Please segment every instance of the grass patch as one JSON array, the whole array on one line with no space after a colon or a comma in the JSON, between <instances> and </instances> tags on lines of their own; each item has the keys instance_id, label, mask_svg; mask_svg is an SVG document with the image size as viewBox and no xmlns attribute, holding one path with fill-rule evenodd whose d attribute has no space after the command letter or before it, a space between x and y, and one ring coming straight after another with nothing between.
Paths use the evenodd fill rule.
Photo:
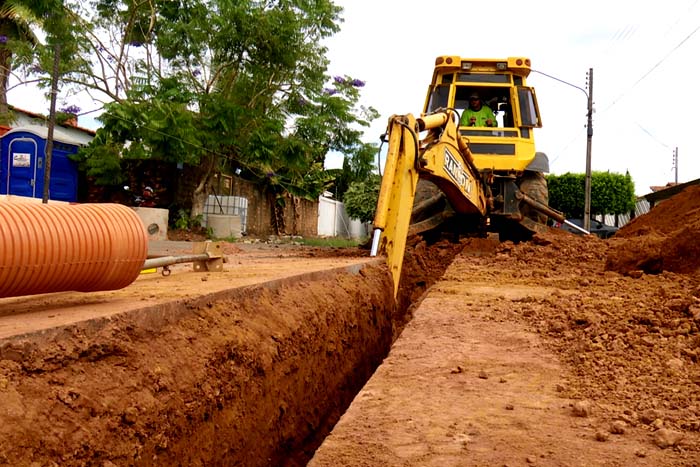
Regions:
<instances>
[{"instance_id":1,"label":"grass patch","mask_svg":"<svg viewBox=\"0 0 700 467\"><path fill-rule=\"evenodd\" d=\"M326 247L356 247L362 243L362 239L349 239L333 237L327 238L305 238L295 239L295 241L301 244L309 246Z\"/></svg>"}]
</instances>

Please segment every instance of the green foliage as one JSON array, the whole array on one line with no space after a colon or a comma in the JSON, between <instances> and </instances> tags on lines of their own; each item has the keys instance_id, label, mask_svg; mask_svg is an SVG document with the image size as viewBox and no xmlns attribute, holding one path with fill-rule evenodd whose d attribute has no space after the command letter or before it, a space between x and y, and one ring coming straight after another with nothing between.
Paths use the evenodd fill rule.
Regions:
<instances>
[{"instance_id":1,"label":"green foliage","mask_svg":"<svg viewBox=\"0 0 700 467\"><path fill-rule=\"evenodd\" d=\"M28 82L35 82L45 88L50 87L55 55L58 51L58 76L62 87L70 83L64 79L65 75L83 63L81 43L76 36L76 29L73 16L62 0L45 0L27 1L5 0L0 8L0 30L4 30L2 25L9 17L18 21L19 28L10 37L7 45L12 55L11 67L22 71L15 75ZM34 32L40 28L45 39L40 40ZM16 8L9 5L21 6Z\"/></svg>"},{"instance_id":2,"label":"green foliage","mask_svg":"<svg viewBox=\"0 0 700 467\"><path fill-rule=\"evenodd\" d=\"M272 2L215 0L132 2L121 0L95 0L92 10L75 1L70 2L77 17L81 18L79 32L92 51L93 62L111 64L100 69L115 70L114 76L98 76L86 60L69 75L71 80L88 88L98 87L112 101L102 114L103 134L81 153L82 166L98 181L116 180L119 160L152 158L199 167L202 179L196 184L204 190L214 172L227 166L241 169L244 177L258 182L279 199L288 194L312 200L331 185L334 177L323 170L326 153L331 150L352 154L362 151L360 128L379 115L374 109L357 106L363 82L348 76L330 78L326 73L327 62L323 39L338 31L340 9L329 0ZM96 42L95 37L121 38L121 43Z\"/></svg>"},{"instance_id":3,"label":"green foliage","mask_svg":"<svg viewBox=\"0 0 700 467\"><path fill-rule=\"evenodd\" d=\"M174 223L175 228L185 230L192 230L190 229L201 227L203 220L203 215L198 215L192 218L185 210L181 209L178 212L178 216Z\"/></svg>"},{"instance_id":4,"label":"green foliage","mask_svg":"<svg viewBox=\"0 0 700 467\"><path fill-rule=\"evenodd\" d=\"M67 122L76 118L78 117L75 114L63 112L56 112L55 117L55 122L60 125L66 124Z\"/></svg>"},{"instance_id":5,"label":"green foliage","mask_svg":"<svg viewBox=\"0 0 700 467\"><path fill-rule=\"evenodd\" d=\"M351 183L345 194L344 200L346 211L351 218L358 219L362 222L368 222L373 220L380 189L381 179L378 174L372 174L364 181L356 181Z\"/></svg>"},{"instance_id":6,"label":"green foliage","mask_svg":"<svg viewBox=\"0 0 700 467\"><path fill-rule=\"evenodd\" d=\"M96 184L103 185L120 185L125 179L121 169L121 156L118 145L110 144L111 138L109 134L101 128L96 133L95 137L90 145L86 147L81 147L76 155L69 155L69 158L79 163L83 168L88 176L94 179Z\"/></svg>"},{"instance_id":7,"label":"green foliage","mask_svg":"<svg viewBox=\"0 0 700 467\"><path fill-rule=\"evenodd\" d=\"M629 173L624 175L607 172L591 172L591 214L619 214L626 213L633 209L635 203L634 184ZM563 175L547 175L549 194L549 204L554 208L563 212L570 218L583 218L585 199L585 174L575 174L567 173Z\"/></svg>"},{"instance_id":8,"label":"green foliage","mask_svg":"<svg viewBox=\"0 0 700 467\"><path fill-rule=\"evenodd\" d=\"M336 199L340 201L344 201L346 191L353 182L367 180L376 167L374 163L378 150L376 144L363 143L353 148L351 154L344 156L343 165L341 169L335 169L329 172L333 179L332 186L328 188L333 192Z\"/></svg>"}]
</instances>

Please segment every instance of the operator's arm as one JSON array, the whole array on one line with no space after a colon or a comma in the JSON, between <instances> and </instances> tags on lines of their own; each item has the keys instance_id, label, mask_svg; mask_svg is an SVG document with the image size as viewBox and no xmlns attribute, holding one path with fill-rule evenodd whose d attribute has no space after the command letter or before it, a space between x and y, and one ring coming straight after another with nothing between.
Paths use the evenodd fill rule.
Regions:
<instances>
[{"instance_id":1,"label":"operator's arm","mask_svg":"<svg viewBox=\"0 0 700 467\"><path fill-rule=\"evenodd\" d=\"M483 117L484 125L488 127L497 127L497 120L495 115L492 109L488 105L483 105L481 110Z\"/></svg>"},{"instance_id":2,"label":"operator's arm","mask_svg":"<svg viewBox=\"0 0 700 467\"><path fill-rule=\"evenodd\" d=\"M468 108L463 111L460 121L460 126L474 126L470 123L470 119L474 114L475 113Z\"/></svg>"}]
</instances>

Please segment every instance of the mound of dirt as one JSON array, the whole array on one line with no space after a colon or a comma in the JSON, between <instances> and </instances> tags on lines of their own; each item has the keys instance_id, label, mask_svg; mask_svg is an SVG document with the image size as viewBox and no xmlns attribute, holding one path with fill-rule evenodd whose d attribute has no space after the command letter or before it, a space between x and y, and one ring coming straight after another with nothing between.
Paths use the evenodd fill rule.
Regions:
<instances>
[{"instance_id":1,"label":"mound of dirt","mask_svg":"<svg viewBox=\"0 0 700 467\"><path fill-rule=\"evenodd\" d=\"M612 246L606 262L606 269L627 275L638 276L643 273L654 274L666 271L688 274L696 273L700 268L700 244L697 240L700 230L700 186L690 186L681 192L656 206L646 214L634 219L618 231L612 241Z\"/></svg>"}]
</instances>

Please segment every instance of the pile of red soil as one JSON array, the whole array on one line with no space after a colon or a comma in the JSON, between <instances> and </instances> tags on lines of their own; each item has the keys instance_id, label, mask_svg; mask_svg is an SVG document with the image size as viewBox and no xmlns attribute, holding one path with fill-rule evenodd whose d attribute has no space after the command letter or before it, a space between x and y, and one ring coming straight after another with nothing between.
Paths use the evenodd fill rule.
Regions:
<instances>
[{"instance_id":1,"label":"pile of red soil","mask_svg":"<svg viewBox=\"0 0 700 467\"><path fill-rule=\"evenodd\" d=\"M692 274L700 271L700 243L697 239L700 235L700 186L690 186L681 192L652 208L649 213L636 218L619 230L612 240L612 246L606 262L606 269L629 275L638 275L642 273L656 274L665 271L688 274Z\"/></svg>"}]
</instances>

